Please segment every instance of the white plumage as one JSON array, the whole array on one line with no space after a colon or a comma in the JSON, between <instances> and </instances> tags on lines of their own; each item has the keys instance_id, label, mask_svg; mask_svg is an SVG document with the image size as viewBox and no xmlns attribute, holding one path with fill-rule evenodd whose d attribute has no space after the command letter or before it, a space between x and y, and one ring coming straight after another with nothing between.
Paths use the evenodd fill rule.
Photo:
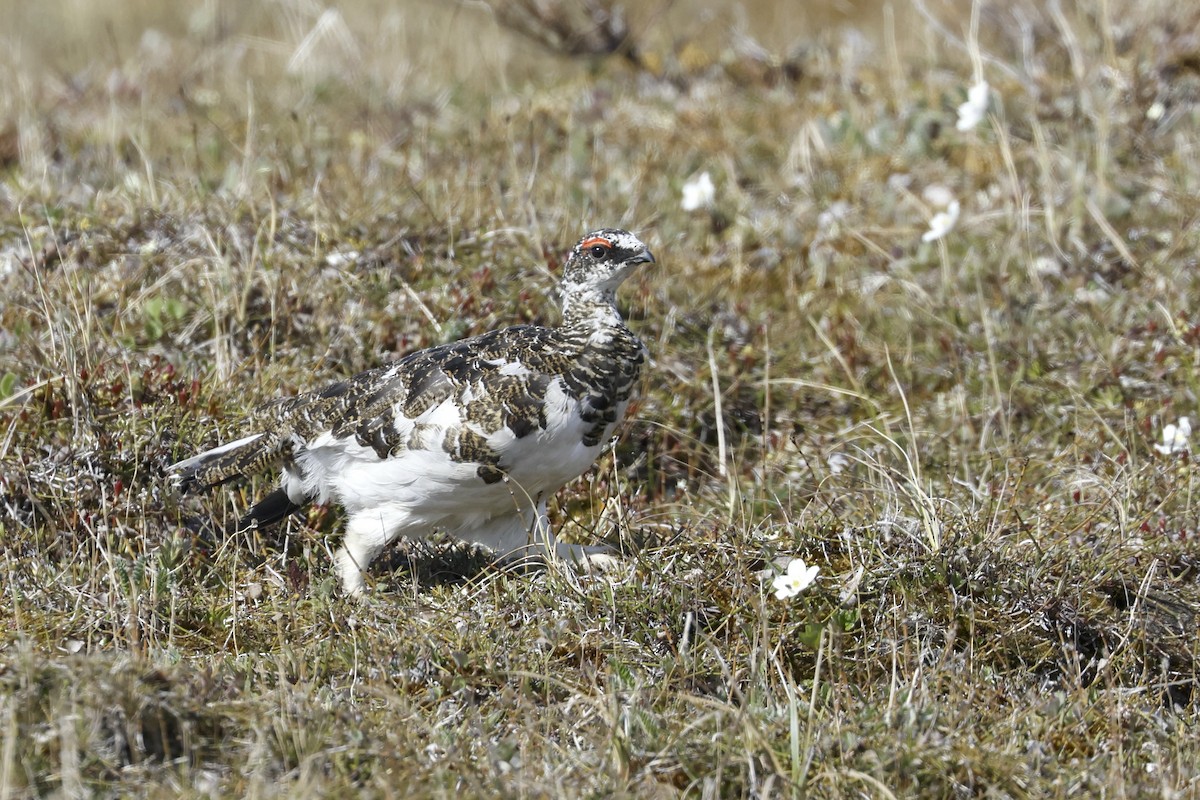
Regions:
<instances>
[{"instance_id":1,"label":"white plumage","mask_svg":"<svg viewBox=\"0 0 1200 800\"><path fill-rule=\"evenodd\" d=\"M283 462L279 489L253 507L239 526L268 525L310 502L338 502L348 514L345 535L334 564L344 590L355 597L364 591L363 571L385 546L400 536L421 537L437 529L512 556L531 546L573 561L604 560L603 548L559 544L549 530L545 503L554 492L589 468L623 416L643 359L642 345L622 321L615 307L614 290L637 265L654 261L647 247L627 232L604 228L584 236L570 253L563 272L564 321L560 327L518 326L414 353L400 361L315 392L271 404L266 429L173 465L185 489L212 486L275 462Z\"/></svg>"}]
</instances>

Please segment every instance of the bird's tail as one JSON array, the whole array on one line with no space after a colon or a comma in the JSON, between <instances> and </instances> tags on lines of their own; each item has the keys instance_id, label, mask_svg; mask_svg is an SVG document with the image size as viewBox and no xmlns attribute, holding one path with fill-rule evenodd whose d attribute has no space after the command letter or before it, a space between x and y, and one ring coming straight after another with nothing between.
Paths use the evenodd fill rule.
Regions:
<instances>
[{"instance_id":1,"label":"bird's tail","mask_svg":"<svg viewBox=\"0 0 1200 800\"><path fill-rule=\"evenodd\" d=\"M216 486L232 479L255 471L278 459L280 455L278 438L266 433L259 433L220 446L178 462L167 468L167 473L175 476L181 491L186 493Z\"/></svg>"},{"instance_id":2,"label":"bird's tail","mask_svg":"<svg viewBox=\"0 0 1200 800\"><path fill-rule=\"evenodd\" d=\"M284 488L278 488L254 504L243 517L241 517L227 533L234 533L256 528L265 528L279 521L304 508L304 504L294 502Z\"/></svg>"},{"instance_id":3,"label":"bird's tail","mask_svg":"<svg viewBox=\"0 0 1200 800\"><path fill-rule=\"evenodd\" d=\"M188 493L213 487L238 477L255 472L279 459L282 455L279 437L264 433L259 433L217 447L176 463L167 468L167 473L174 476L182 493ZM219 532L227 536L251 529L268 527L302 508L304 504L293 502L284 488L278 488L253 505L245 515Z\"/></svg>"}]
</instances>

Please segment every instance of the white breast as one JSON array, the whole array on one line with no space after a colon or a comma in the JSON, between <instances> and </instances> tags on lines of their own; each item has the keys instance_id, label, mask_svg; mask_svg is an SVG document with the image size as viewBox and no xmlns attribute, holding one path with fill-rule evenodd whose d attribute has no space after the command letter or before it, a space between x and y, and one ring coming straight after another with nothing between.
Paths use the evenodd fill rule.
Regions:
<instances>
[{"instance_id":1,"label":"white breast","mask_svg":"<svg viewBox=\"0 0 1200 800\"><path fill-rule=\"evenodd\" d=\"M615 426L610 425L597 445L588 446L583 443L584 435L592 425L582 420L578 412L579 403L564 392L562 380L558 379L551 383L547 394L546 429L516 440L508 430L502 430L491 436L488 443L501 454L501 464L506 467L510 477L532 495L547 494L556 490L588 469L595 461ZM624 403L618 409L618 420L624 414Z\"/></svg>"}]
</instances>

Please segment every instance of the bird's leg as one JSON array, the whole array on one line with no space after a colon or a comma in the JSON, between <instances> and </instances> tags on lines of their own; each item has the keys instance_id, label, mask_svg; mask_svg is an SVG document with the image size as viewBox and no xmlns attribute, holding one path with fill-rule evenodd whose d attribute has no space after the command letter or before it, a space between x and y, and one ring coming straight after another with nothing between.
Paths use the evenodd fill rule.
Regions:
<instances>
[{"instance_id":1,"label":"bird's leg","mask_svg":"<svg viewBox=\"0 0 1200 800\"><path fill-rule=\"evenodd\" d=\"M348 521L342 544L334 554L335 567L343 592L350 597L360 599L365 591L364 571L383 549L388 544L398 537L403 526L401 516L395 512L374 509L352 515Z\"/></svg>"},{"instance_id":2,"label":"bird's leg","mask_svg":"<svg viewBox=\"0 0 1200 800\"><path fill-rule=\"evenodd\" d=\"M582 545L559 542L550 528L545 499L540 499L534 509L528 509L494 520L490 527L472 532L471 538L497 552L504 562L519 563L527 559L542 557L551 557L588 571L605 569L618 562L611 548L603 545Z\"/></svg>"},{"instance_id":3,"label":"bird's leg","mask_svg":"<svg viewBox=\"0 0 1200 800\"><path fill-rule=\"evenodd\" d=\"M536 513L528 523L528 528L533 545L547 553L551 553L560 560L575 565L590 566L593 559L603 559L612 560L612 548L605 545L584 545L559 542L550 529L546 499L539 498Z\"/></svg>"}]
</instances>

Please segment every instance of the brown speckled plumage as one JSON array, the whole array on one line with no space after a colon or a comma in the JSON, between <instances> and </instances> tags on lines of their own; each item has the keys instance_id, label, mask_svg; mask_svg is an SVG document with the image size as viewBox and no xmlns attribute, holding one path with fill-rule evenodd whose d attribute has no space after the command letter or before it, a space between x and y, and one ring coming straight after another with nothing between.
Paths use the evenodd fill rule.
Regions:
<instances>
[{"instance_id":1,"label":"brown speckled plumage","mask_svg":"<svg viewBox=\"0 0 1200 800\"><path fill-rule=\"evenodd\" d=\"M347 498L359 499L355 486L338 487L338 475L313 472L328 466L313 460L314 453L330 451L359 467L373 459L382 464L408 458L427 469L436 453L450 463L472 467L476 485L488 487L524 470L535 475L526 491L539 497L577 475L583 454L595 454L625 409L643 362L643 345L615 312L614 290L636 265L654 260L643 244L625 231L603 229L584 236L572 251L563 269L564 322L558 327L520 325L416 352L402 359L316 391L273 402L263 409L261 433L174 465L184 490L213 486L279 462L284 467L283 489L294 506L329 495L344 502L352 515L358 510ZM561 452L564 464L561 476L554 474L553 465L529 463L539 452L516 444L532 436L550 459ZM465 515L470 515L471 485L459 477L431 479L431 490L443 491L448 480L462 495ZM357 505L384 504L390 510L401 502L375 481L371 472L371 496ZM515 511L497 506L493 491L478 493L488 524ZM404 472L404 510L420 505L419 485ZM349 592L359 589L343 569L343 581ZM265 523L251 510L243 524ZM554 417L574 414L575 422Z\"/></svg>"}]
</instances>

